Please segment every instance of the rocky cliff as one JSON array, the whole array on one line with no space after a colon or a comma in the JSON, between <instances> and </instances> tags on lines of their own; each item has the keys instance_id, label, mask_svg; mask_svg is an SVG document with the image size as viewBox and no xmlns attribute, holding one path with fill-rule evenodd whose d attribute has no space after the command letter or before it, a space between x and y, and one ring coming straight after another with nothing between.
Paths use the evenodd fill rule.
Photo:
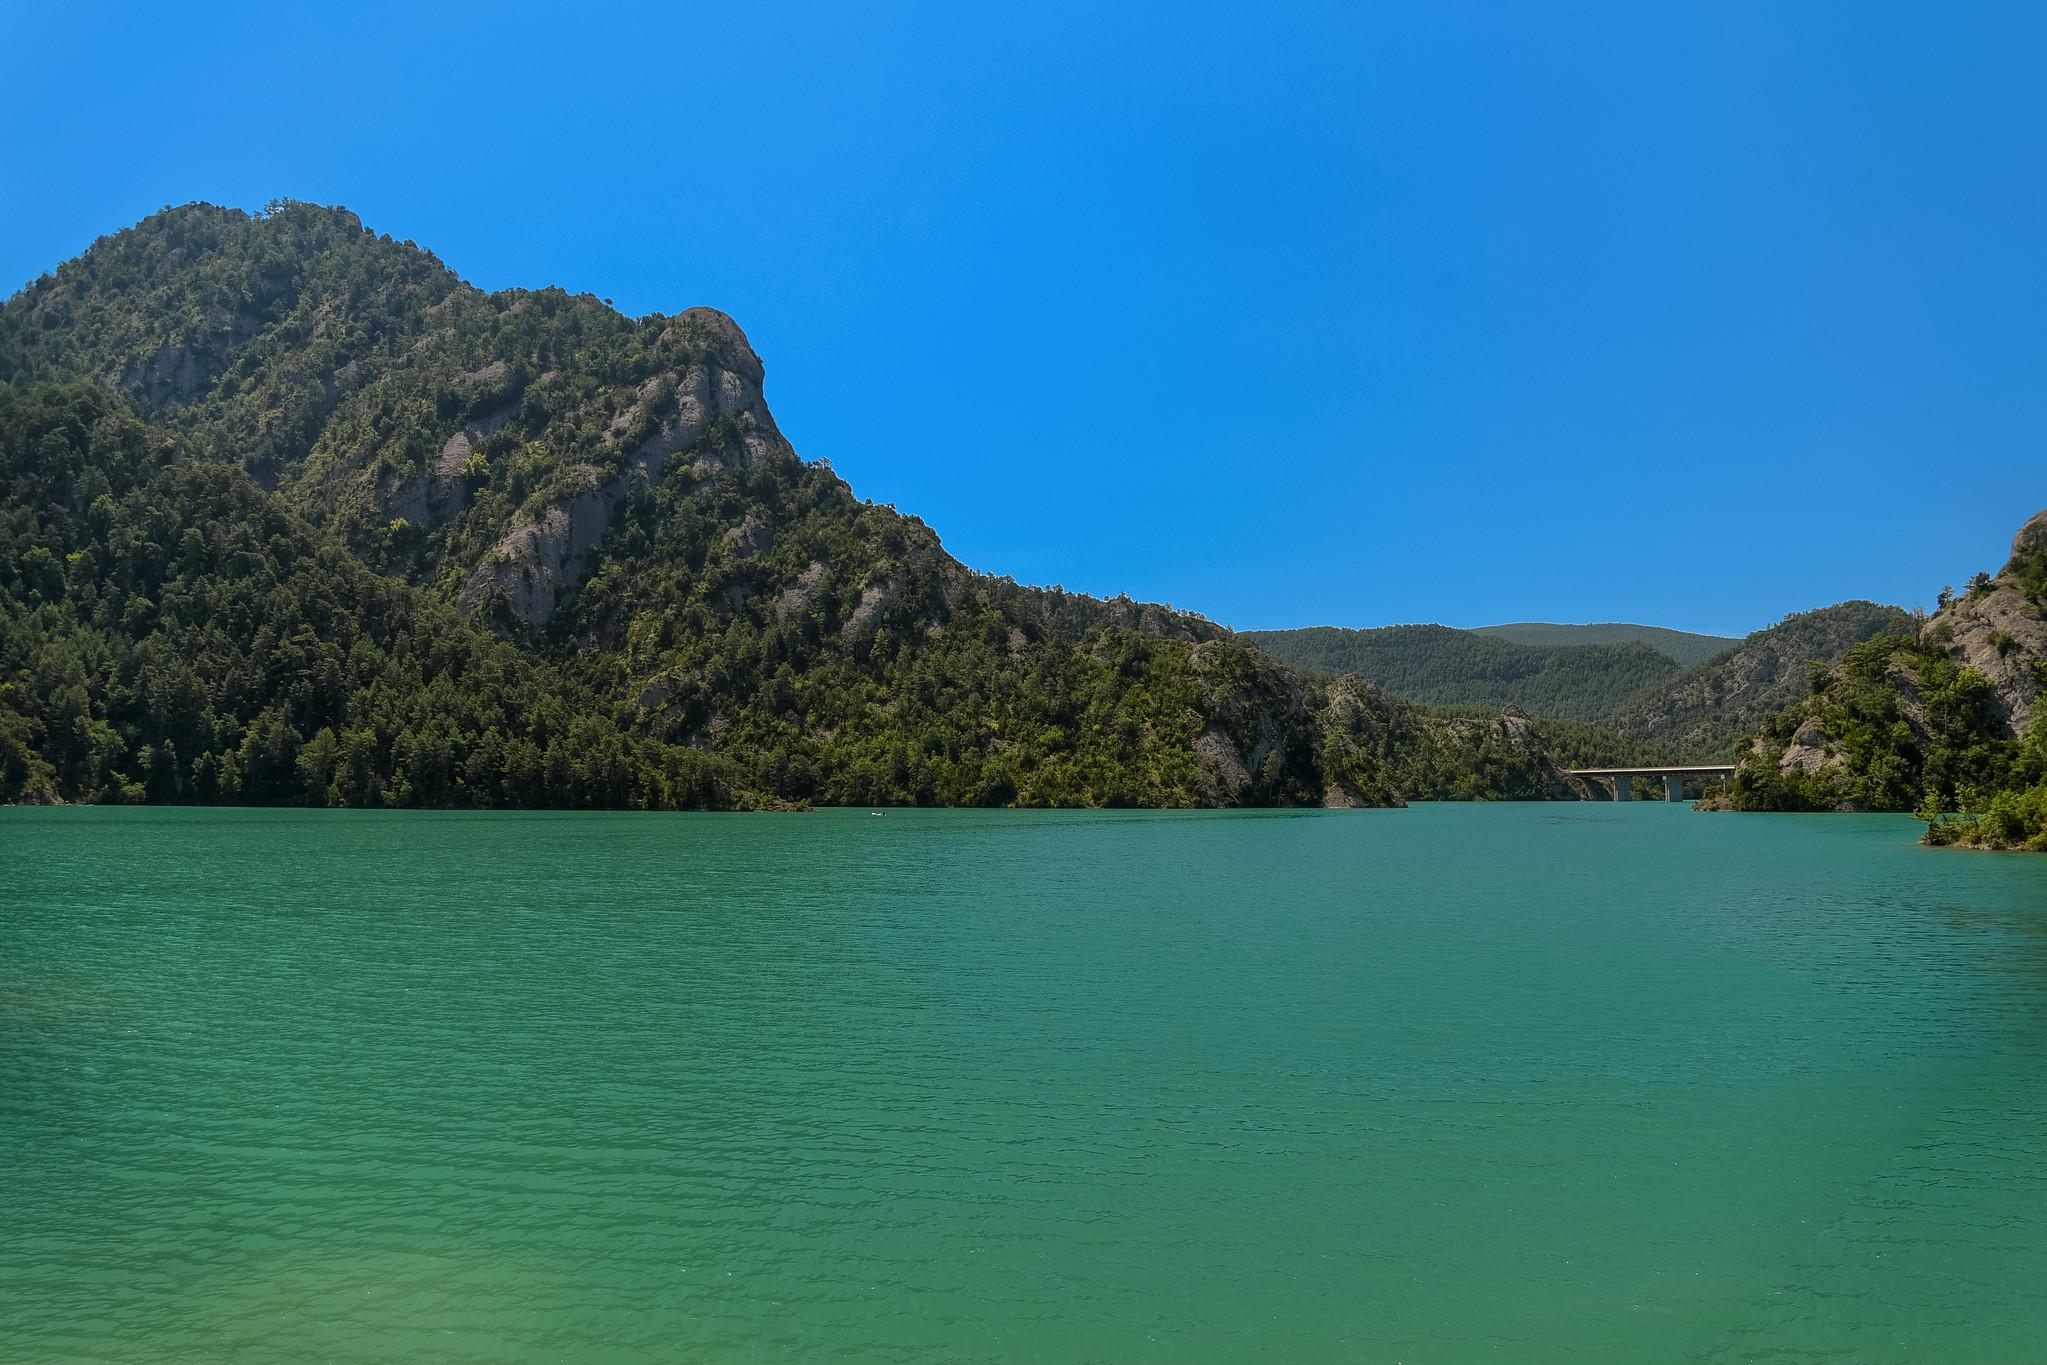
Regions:
<instances>
[{"instance_id":1,"label":"rocky cliff","mask_svg":"<svg viewBox=\"0 0 2047 1365\"><path fill-rule=\"evenodd\" d=\"M1815 673L1809 695L1767 725L1749 744L1734 785L1733 804L1746 809L1919 810L1934 817L1957 812L1971 820L1994 811L2010 813L2010 823L1981 841L2011 844L2031 839L2022 807L2047 775L2047 710L2039 702L2047 681L2047 511L2032 517L2015 536L2008 561L1996 575L1980 574L1959 597L1945 596L1940 610L1915 629L1872 639L1851 651L1839 666ZM2047 787L2036 802L2047 819Z\"/></svg>"}]
</instances>

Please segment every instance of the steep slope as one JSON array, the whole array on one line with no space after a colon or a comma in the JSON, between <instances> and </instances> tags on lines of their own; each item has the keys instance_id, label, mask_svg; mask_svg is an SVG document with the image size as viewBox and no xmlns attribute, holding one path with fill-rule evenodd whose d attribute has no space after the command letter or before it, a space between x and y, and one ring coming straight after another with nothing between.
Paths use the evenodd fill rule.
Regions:
<instances>
[{"instance_id":1,"label":"steep slope","mask_svg":"<svg viewBox=\"0 0 2047 1365\"><path fill-rule=\"evenodd\" d=\"M1645 644L1536 646L1438 625L1410 625L1358 630L1331 627L1243 632L1242 637L1297 667L1332 674L1359 674L1394 694L1432 705L1518 707L1534 714L1569 720L1597 722L1626 699L1677 679L1681 670L1673 661Z\"/></svg>"},{"instance_id":2,"label":"steep slope","mask_svg":"<svg viewBox=\"0 0 2047 1365\"><path fill-rule=\"evenodd\" d=\"M1772 720L1750 743L1733 785L1732 804L1750 810L1919 810L1931 820L1930 842L2047 849L2047 668L2047 512L2041 512L2017 532L2006 567L1994 577L1982 575L1918 629L1871 639L1815 679L1810 696Z\"/></svg>"},{"instance_id":3,"label":"steep slope","mask_svg":"<svg viewBox=\"0 0 2047 1365\"><path fill-rule=\"evenodd\" d=\"M1565 624L1533 622L1519 622L1474 628L1473 633L1505 639L1516 643L1540 646L1602 645L1638 643L1647 645L1688 669L1741 642L1736 638L1690 633L1661 627L1622 623Z\"/></svg>"},{"instance_id":4,"label":"steep slope","mask_svg":"<svg viewBox=\"0 0 2047 1365\"><path fill-rule=\"evenodd\" d=\"M1599 719L1616 734L1700 761L1731 759L1759 725L1805 694L1811 665L1839 662L1860 642L1909 627L1911 618L1898 608L1856 600L1789 616L1657 688L1624 700Z\"/></svg>"},{"instance_id":5,"label":"steep slope","mask_svg":"<svg viewBox=\"0 0 2047 1365\"><path fill-rule=\"evenodd\" d=\"M1379 803L1453 790L1486 796L1552 794L1560 780L1539 728L1428 715L1401 701L1358 707L1202 619L1145 604L1041 591L966 571L917 519L859 501L825 464L799 459L764 406L762 365L732 320L710 310L628 320L596 300L549 290L482 294L419 249L372 234L346 211L288 204L260 216L193 204L112 236L0 307L0 379L26 386L11 400L22 451L53 438L40 408L88 399L54 397L46 382L111 386L138 407L170 480L127 495L161 498L149 542L239 543L241 523L294 528L277 557L192 559L184 575L241 601L313 564L314 617L240 615L220 648L263 672L218 717L206 754L236 753L260 729L293 772L323 730L370 735L388 783L204 786L185 746L167 788L136 775L164 758L126 660L153 639L147 618L109 617L76 576L90 537L71 502L33 484L34 456L23 456L1 577L16 617L116 662L88 669L69 714L46 716L29 699L64 666L62 648L17 661L7 718L23 792L32 766L67 799L207 791L216 799L488 803L475 789L397 780L416 723L387 708L367 725L345 699L307 710L299 692L312 661L271 659L257 623L325 645L360 631L349 604L359 595L432 622L449 643L524 665L566 713L602 717L631 751L635 785L599 797L511 779L491 797L523 804L805 801L1104 805ZM418 688L494 705L497 682L430 658L417 662ZM448 761L466 775L470 763L507 722L452 728ZM66 736L84 722L106 727L94 767L59 764ZM71 451L114 487L120 458L72 435ZM1437 761L1402 765L1422 745Z\"/></svg>"},{"instance_id":6,"label":"steep slope","mask_svg":"<svg viewBox=\"0 0 2047 1365\"><path fill-rule=\"evenodd\" d=\"M1687 669L1645 643L1527 645L1499 636L1499 628L1468 632L1435 625L1353 630L1325 627L1273 632L1245 632L1243 637L1298 667L1325 674L1360 674L1395 694L1436 706L1518 707L1536 716L1597 726L1609 736L1611 757L1589 755L1590 764L1619 763L1623 751L1646 762L1669 760L1700 762L1733 757L1744 739L1771 716L1803 695L1810 664L1839 662L1855 644L1909 622L1901 610L1866 602L1852 602L1790 616Z\"/></svg>"},{"instance_id":7,"label":"steep slope","mask_svg":"<svg viewBox=\"0 0 2047 1365\"><path fill-rule=\"evenodd\" d=\"M144 427L106 392L89 386L0 387L0 799L381 805L718 806L759 802L733 788L727 766L708 754L630 734L630 715L417 590L372 573L231 466L179 459L172 439Z\"/></svg>"},{"instance_id":8,"label":"steep slope","mask_svg":"<svg viewBox=\"0 0 2047 1365\"><path fill-rule=\"evenodd\" d=\"M11 299L0 313L0 379L93 380L119 388L145 417L177 433L191 452L242 466L309 520L339 533L370 564L417 579L442 577L480 593L499 586L522 621L541 626L580 578L588 554L633 486L659 482L671 468L790 454L761 399L762 366L735 325L712 309L630 320L593 298L549 290L485 294L461 281L429 253L371 232L345 210L284 203L263 216L198 204L170 210L108 238Z\"/></svg>"}]
</instances>

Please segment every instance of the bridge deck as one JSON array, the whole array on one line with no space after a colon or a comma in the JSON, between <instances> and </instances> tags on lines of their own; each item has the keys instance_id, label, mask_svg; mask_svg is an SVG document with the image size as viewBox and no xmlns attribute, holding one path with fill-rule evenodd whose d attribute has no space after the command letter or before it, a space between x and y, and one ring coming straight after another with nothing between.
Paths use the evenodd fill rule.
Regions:
<instances>
[{"instance_id":1,"label":"bridge deck","mask_svg":"<svg viewBox=\"0 0 2047 1365\"><path fill-rule=\"evenodd\" d=\"M1640 776L1675 774L1679 775L1700 774L1731 774L1737 765L1729 764L1683 764L1642 767L1588 768L1569 770L1571 775L1585 777Z\"/></svg>"}]
</instances>

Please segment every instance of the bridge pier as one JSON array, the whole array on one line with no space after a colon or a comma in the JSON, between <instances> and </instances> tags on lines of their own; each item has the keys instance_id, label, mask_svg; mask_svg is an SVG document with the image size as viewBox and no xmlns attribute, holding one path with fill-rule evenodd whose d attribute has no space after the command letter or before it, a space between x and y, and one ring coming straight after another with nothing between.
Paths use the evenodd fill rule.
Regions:
<instances>
[{"instance_id":1,"label":"bridge pier","mask_svg":"<svg viewBox=\"0 0 2047 1365\"><path fill-rule=\"evenodd\" d=\"M1697 775L1703 783L1713 776L1731 782L1735 765L1710 763L1616 768L1579 768L1569 770L1571 776L1579 780L1592 799L1598 799L1600 781L1611 781L1614 801L1632 800L1632 779L1635 775L1651 779L1659 777L1663 778L1667 800L1678 802L1684 799L1684 777Z\"/></svg>"}]
</instances>

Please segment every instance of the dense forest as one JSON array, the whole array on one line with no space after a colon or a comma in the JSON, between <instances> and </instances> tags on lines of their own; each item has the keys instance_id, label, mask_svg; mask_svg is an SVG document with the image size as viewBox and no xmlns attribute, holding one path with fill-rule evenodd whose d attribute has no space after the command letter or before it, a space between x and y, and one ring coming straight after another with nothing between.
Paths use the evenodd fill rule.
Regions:
<instances>
[{"instance_id":1,"label":"dense forest","mask_svg":"<svg viewBox=\"0 0 2047 1365\"><path fill-rule=\"evenodd\" d=\"M1898 608L1865 601L1852 601L1790 615L1662 684L1625 699L1596 720L1621 735L1706 761L1735 758L1760 726L1805 695L1813 665L1839 661L1856 645L1883 634L1911 627L1911 616Z\"/></svg>"},{"instance_id":2,"label":"dense forest","mask_svg":"<svg viewBox=\"0 0 2047 1365\"><path fill-rule=\"evenodd\" d=\"M1915 811L1929 821L1929 843L2047 850L2047 614L2047 511L2021 528L2002 572L1978 574L1961 594L1943 590L1941 610L1919 629L1887 634L1857 645L1838 666L1813 668L1809 693L1799 704L1773 718L1756 738L1736 774L1730 799L1737 809Z\"/></svg>"},{"instance_id":3,"label":"dense forest","mask_svg":"<svg viewBox=\"0 0 2047 1365\"><path fill-rule=\"evenodd\" d=\"M1637 643L1648 645L1685 668L1692 667L1740 643L1738 638L1700 634L1660 627L1626 623L1563 624L1540 622L1518 622L1473 628L1473 633L1533 645L1595 645Z\"/></svg>"},{"instance_id":4,"label":"dense forest","mask_svg":"<svg viewBox=\"0 0 2047 1365\"><path fill-rule=\"evenodd\" d=\"M1438 625L1405 625L1359 630L1325 626L1292 630L1245 632L1245 637L1295 666L1334 675L1352 673L1367 677L1393 693L1426 703L1468 706L1518 706L1534 714L1594 723L1630 697L1675 679L1683 669L1666 655L1642 643L1540 646Z\"/></svg>"},{"instance_id":5,"label":"dense forest","mask_svg":"<svg viewBox=\"0 0 2047 1365\"><path fill-rule=\"evenodd\" d=\"M1642 630L1637 627L1502 627L1473 632L1426 624L1351 631L1332 627L1245 633L1245 637L1297 667L1327 674L1357 673L1398 695L1437 705L1522 708L1533 715L1597 726L1659 760L1708 761L1731 758L1761 724L1803 696L1810 663L1837 661L1862 640L1904 627L1909 618L1897 608L1854 602L1793 615L1689 666L1639 639L1583 643L1529 643L1507 637L1505 630L1550 640ZM1712 637L1689 636L1688 657Z\"/></svg>"},{"instance_id":6,"label":"dense forest","mask_svg":"<svg viewBox=\"0 0 2047 1365\"><path fill-rule=\"evenodd\" d=\"M368 570L233 467L178 458L174 441L147 428L104 390L85 386L0 387L0 475L7 496L0 514L0 792L11 798L214 803L376 805L720 806L733 800L717 758L630 733L630 718L545 663L476 627L446 603Z\"/></svg>"},{"instance_id":7,"label":"dense forest","mask_svg":"<svg viewBox=\"0 0 2047 1365\"><path fill-rule=\"evenodd\" d=\"M732 321L709 310L628 320L596 299L549 290L482 294L414 246L374 234L340 209L282 203L259 215L192 204L105 239L0 307L0 451L7 488L0 562L0 799L489 806L1386 804L1408 798L1572 796L1558 761L1613 757L1616 740L1515 712L1434 712L1359 681L1306 677L1213 623L1159 606L1034 589L965 570L918 519L859 500L824 462L797 457L765 408L762 365Z\"/></svg>"}]
</instances>

